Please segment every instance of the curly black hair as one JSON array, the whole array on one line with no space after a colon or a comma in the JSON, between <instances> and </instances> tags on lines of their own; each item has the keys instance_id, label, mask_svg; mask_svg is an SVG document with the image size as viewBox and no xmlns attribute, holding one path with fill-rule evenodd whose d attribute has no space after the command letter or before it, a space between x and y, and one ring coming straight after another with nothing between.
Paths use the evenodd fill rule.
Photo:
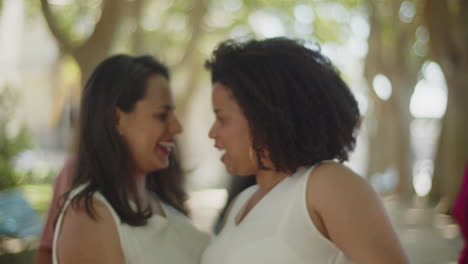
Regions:
<instances>
[{"instance_id":1,"label":"curly black hair","mask_svg":"<svg viewBox=\"0 0 468 264\"><path fill-rule=\"evenodd\" d=\"M301 166L310 166L324 160L337 160L344 163L348 158L348 153L354 149L360 121L360 114L356 100L330 60L318 51L310 48L302 41L282 37L262 40L237 41L229 40L220 43L213 53L211 58L206 61L205 66L211 73L213 83L218 82L228 87L243 111L249 124L254 150L261 168L265 168L260 159L267 153L277 171L292 172Z\"/></svg>"}]
</instances>

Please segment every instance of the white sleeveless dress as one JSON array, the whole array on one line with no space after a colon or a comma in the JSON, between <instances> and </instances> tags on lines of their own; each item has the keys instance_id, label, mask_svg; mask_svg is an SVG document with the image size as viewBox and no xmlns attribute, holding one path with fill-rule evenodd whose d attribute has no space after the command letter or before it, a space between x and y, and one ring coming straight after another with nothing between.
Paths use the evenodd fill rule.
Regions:
<instances>
[{"instance_id":1,"label":"white sleeveless dress","mask_svg":"<svg viewBox=\"0 0 468 264\"><path fill-rule=\"evenodd\" d=\"M97 192L93 196L103 203L109 210L112 215L118 231L125 261L128 264L166 263L171 264L199 264L202 253L209 241L209 236L195 228L188 218L169 205L162 203L166 217L158 215L154 215L150 218L145 226L138 227L122 224L117 214L101 193ZM59 264L57 257L57 241L63 220L63 214L64 210L60 214L54 231L53 248L53 264ZM69 199L66 201L65 208L69 206L70 200L85 187L81 186L71 192Z\"/></svg>"},{"instance_id":2,"label":"white sleeveless dress","mask_svg":"<svg viewBox=\"0 0 468 264\"><path fill-rule=\"evenodd\" d=\"M237 226L235 222L236 217L244 207L246 203L257 189L257 185L252 186L242 192L231 207L226 223L219 235L215 237L205 251L202 258L202 264L322 264L347 264L352 263L334 244L324 237L317 229L310 218L306 204L306 188L308 177L313 167L299 169L292 175L284 179L265 195L244 218Z\"/></svg>"}]
</instances>

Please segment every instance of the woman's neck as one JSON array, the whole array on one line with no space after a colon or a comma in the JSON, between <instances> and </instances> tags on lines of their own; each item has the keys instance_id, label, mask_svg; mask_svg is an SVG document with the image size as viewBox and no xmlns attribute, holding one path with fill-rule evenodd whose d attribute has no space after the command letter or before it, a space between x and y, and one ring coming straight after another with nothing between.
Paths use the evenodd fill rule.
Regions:
<instances>
[{"instance_id":1,"label":"woman's neck","mask_svg":"<svg viewBox=\"0 0 468 264\"><path fill-rule=\"evenodd\" d=\"M267 191L271 189L284 179L289 175L289 173L276 171L272 170L260 170L256 175L256 180L260 190Z\"/></svg>"}]
</instances>

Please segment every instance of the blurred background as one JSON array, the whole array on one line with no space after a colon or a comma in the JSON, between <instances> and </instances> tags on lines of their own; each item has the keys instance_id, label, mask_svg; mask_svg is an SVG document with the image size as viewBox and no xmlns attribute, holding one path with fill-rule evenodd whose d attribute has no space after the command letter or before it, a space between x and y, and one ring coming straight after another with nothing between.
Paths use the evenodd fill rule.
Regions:
<instances>
[{"instance_id":1,"label":"blurred background","mask_svg":"<svg viewBox=\"0 0 468 264\"><path fill-rule=\"evenodd\" d=\"M318 45L337 67L357 98L363 119L357 145L348 165L369 181L382 196L405 248L414 263L454 264L463 244L458 227L451 217L451 209L459 188L468 155L468 2L463 0L153 0L0 0L0 263L31 263L51 197L54 178L71 152L75 122L82 85L96 64L111 54L122 53L154 55L170 66L172 73L171 85L175 95L178 115L184 125L184 133L179 138L193 220L199 228L210 231L227 197L226 189L230 179L219 159L219 154L207 134L214 117L211 108L211 86L208 73L203 68L204 61L219 42L228 38L262 38L280 36L305 39L312 47Z\"/></svg>"}]
</instances>

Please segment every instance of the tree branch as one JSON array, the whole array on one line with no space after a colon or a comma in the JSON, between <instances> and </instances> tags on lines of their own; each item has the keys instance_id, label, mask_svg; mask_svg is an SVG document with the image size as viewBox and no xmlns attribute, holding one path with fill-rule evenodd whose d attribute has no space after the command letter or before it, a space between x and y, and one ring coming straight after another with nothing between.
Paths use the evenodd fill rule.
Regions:
<instances>
[{"instance_id":1,"label":"tree branch","mask_svg":"<svg viewBox=\"0 0 468 264\"><path fill-rule=\"evenodd\" d=\"M63 33L59 28L56 20L53 16L48 0L41 0L41 9L45 19L48 25L49 29L53 36L56 40L62 53L73 53L75 49L72 45L71 42Z\"/></svg>"},{"instance_id":2,"label":"tree branch","mask_svg":"<svg viewBox=\"0 0 468 264\"><path fill-rule=\"evenodd\" d=\"M186 45L184 54L178 63L173 68L177 68L187 62L188 58L193 54L194 50L197 46L198 41L201 35L202 29L202 23L208 8L208 0L198 0L193 2L193 9L189 18L190 32L190 38Z\"/></svg>"},{"instance_id":3,"label":"tree branch","mask_svg":"<svg viewBox=\"0 0 468 264\"><path fill-rule=\"evenodd\" d=\"M93 32L87 40L78 48L80 53L93 49L95 54L102 53L104 58L108 53L110 49L113 42L116 30L119 25L119 20L121 17L121 13L123 5L123 0L103 0L102 7L102 12L100 17L97 22Z\"/></svg>"},{"instance_id":4,"label":"tree branch","mask_svg":"<svg viewBox=\"0 0 468 264\"><path fill-rule=\"evenodd\" d=\"M141 21L143 13L143 9L145 5L145 0L134 0L131 5L130 7L132 15L132 22L134 27L135 27L133 32L131 35L131 45L133 53L138 54L144 51L144 31L141 25Z\"/></svg>"},{"instance_id":5,"label":"tree branch","mask_svg":"<svg viewBox=\"0 0 468 264\"><path fill-rule=\"evenodd\" d=\"M78 47L73 55L80 65L83 80L87 80L93 68L110 54L117 30L121 22L124 0L103 0L101 16L97 22L93 32L87 40L86 40Z\"/></svg>"}]
</instances>

